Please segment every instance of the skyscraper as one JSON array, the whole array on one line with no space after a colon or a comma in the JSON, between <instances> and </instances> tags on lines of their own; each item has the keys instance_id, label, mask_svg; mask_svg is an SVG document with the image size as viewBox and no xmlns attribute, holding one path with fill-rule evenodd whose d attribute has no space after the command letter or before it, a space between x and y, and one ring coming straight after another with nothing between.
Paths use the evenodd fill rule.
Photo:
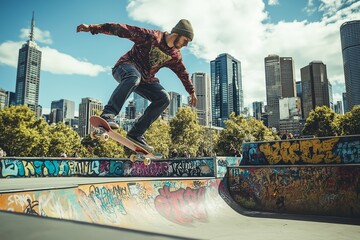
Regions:
<instances>
[{"instance_id":1,"label":"skyscraper","mask_svg":"<svg viewBox=\"0 0 360 240\"><path fill-rule=\"evenodd\" d=\"M197 73L193 73L191 78L195 88L196 94L198 100L197 105L196 107L198 116L199 124L205 126L210 126L211 118L211 84L210 77L208 74L199 72Z\"/></svg>"},{"instance_id":2,"label":"skyscraper","mask_svg":"<svg viewBox=\"0 0 360 240\"><path fill-rule=\"evenodd\" d=\"M266 94L267 100L268 122L268 127L272 127L279 130L280 111L279 106L279 98L286 98L295 97L296 93L296 84L294 70L294 65L293 61L291 57L280 57L277 55L270 55L264 59L265 67Z\"/></svg>"},{"instance_id":3,"label":"skyscraper","mask_svg":"<svg viewBox=\"0 0 360 240\"><path fill-rule=\"evenodd\" d=\"M75 110L75 104L73 101L64 99L59 99L61 100L53 101L51 103L51 112L53 116L53 117L51 120L51 122L56 122L54 123L61 122L67 122L74 118Z\"/></svg>"},{"instance_id":4,"label":"skyscraper","mask_svg":"<svg viewBox=\"0 0 360 240\"><path fill-rule=\"evenodd\" d=\"M307 66L300 69L301 73L302 95L303 115L306 120L311 110L314 110L318 106L328 106L330 109L330 103L329 82L327 76L326 66L323 62L319 61L313 61Z\"/></svg>"},{"instance_id":5,"label":"skyscraper","mask_svg":"<svg viewBox=\"0 0 360 240\"><path fill-rule=\"evenodd\" d=\"M16 105L15 98L15 92L7 91L6 90L7 97L6 102L6 106L12 106Z\"/></svg>"},{"instance_id":6,"label":"skyscraper","mask_svg":"<svg viewBox=\"0 0 360 240\"><path fill-rule=\"evenodd\" d=\"M340 28L342 50L346 89L347 107L343 110L346 112L350 111L356 105L360 105L360 20L356 20L343 23Z\"/></svg>"},{"instance_id":7,"label":"skyscraper","mask_svg":"<svg viewBox=\"0 0 360 240\"><path fill-rule=\"evenodd\" d=\"M301 99L298 97L292 97L290 98L282 98L279 100L280 112L279 131L282 135L283 134L287 132L293 134L293 136L297 136L301 135L303 126L302 116L301 103Z\"/></svg>"},{"instance_id":8,"label":"skyscraper","mask_svg":"<svg viewBox=\"0 0 360 240\"><path fill-rule=\"evenodd\" d=\"M34 40L34 29L35 23L34 18L34 14L33 12L32 20L31 29L28 42L24 43L22 47L19 51L17 72L16 83L16 89L15 96L16 100L16 105L25 105L29 107L33 111L39 116L39 108L38 104L39 96L40 74L41 66L41 52L38 47Z\"/></svg>"},{"instance_id":9,"label":"skyscraper","mask_svg":"<svg viewBox=\"0 0 360 240\"><path fill-rule=\"evenodd\" d=\"M128 119L135 119L136 117L136 106L134 101L129 101L128 104L125 109L125 118Z\"/></svg>"},{"instance_id":10,"label":"skyscraper","mask_svg":"<svg viewBox=\"0 0 360 240\"><path fill-rule=\"evenodd\" d=\"M253 117L257 119L257 120L261 120L263 115L264 109L264 104L263 102L259 102L257 101L252 103L253 113Z\"/></svg>"},{"instance_id":11,"label":"skyscraper","mask_svg":"<svg viewBox=\"0 0 360 240\"><path fill-rule=\"evenodd\" d=\"M334 111L338 114L343 114L343 106L342 101L337 101L335 105L334 103Z\"/></svg>"},{"instance_id":12,"label":"skyscraper","mask_svg":"<svg viewBox=\"0 0 360 240\"><path fill-rule=\"evenodd\" d=\"M242 83L241 66L241 62L236 59L228 54L221 54L214 60L210 62L211 70L211 87L212 109L212 125L220 127L224 127L224 121L228 119L232 112L239 116L242 112L244 107L243 92Z\"/></svg>"},{"instance_id":13,"label":"skyscraper","mask_svg":"<svg viewBox=\"0 0 360 240\"><path fill-rule=\"evenodd\" d=\"M346 110L347 108L348 110L347 100L347 96L346 92L344 93L342 93L343 106L344 112L345 114Z\"/></svg>"},{"instance_id":14,"label":"skyscraper","mask_svg":"<svg viewBox=\"0 0 360 240\"><path fill-rule=\"evenodd\" d=\"M329 97L329 105L332 110L334 110L334 103L333 96L332 83L331 85L330 81L328 81L328 85Z\"/></svg>"},{"instance_id":15,"label":"skyscraper","mask_svg":"<svg viewBox=\"0 0 360 240\"><path fill-rule=\"evenodd\" d=\"M148 106L149 105L149 101L138 94L134 92L135 112L136 110L135 117L137 117L143 114L145 110Z\"/></svg>"},{"instance_id":16,"label":"skyscraper","mask_svg":"<svg viewBox=\"0 0 360 240\"><path fill-rule=\"evenodd\" d=\"M0 88L0 110L7 106L7 101L6 103L7 98L7 94L5 90Z\"/></svg>"},{"instance_id":17,"label":"skyscraper","mask_svg":"<svg viewBox=\"0 0 360 240\"><path fill-rule=\"evenodd\" d=\"M79 133L81 137L85 137L88 134L90 134L92 128L90 125L90 121L89 123L90 116L94 115L99 112L100 114L103 109L103 105L99 100L91 98L82 98L82 102L79 105Z\"/></svg>"},{"instance_id":18,"label":"skyscraper","mask_svg":"<svg viewBox=\"0 0 360 240\"><path fill-rule=\"evenodd\" d=\"M168 118L171 119L175 117L178 109L182 106L182 100L181 102L182 97L179 93L173 92L169 92L170 98L170 103L168 109Z\"/></svg>"}]
</instances>

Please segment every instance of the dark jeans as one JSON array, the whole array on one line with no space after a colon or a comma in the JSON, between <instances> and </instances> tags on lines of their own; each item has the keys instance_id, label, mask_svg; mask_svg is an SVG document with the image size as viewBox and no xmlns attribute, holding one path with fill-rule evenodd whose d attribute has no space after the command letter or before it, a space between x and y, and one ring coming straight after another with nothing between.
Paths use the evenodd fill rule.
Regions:
<instances>
[{"instance_id":1,"label":"dark jeans","mask_svg":"<svg viewBox=\"0 0 360 240\"><path fill-rule=\"evenodd\" d=\"M141 75L137 69L131 64L121 64L113 71L113 77L120 83L114 91L103 111L102 115L106 115L113 117L119 113L125 102L132 92L135 92L141 96L149 100L151 103L146 109L144 113L137 121L134 126L129 132L128 134L134 136L142 136L150 126L161 114L168 106L170 102L170 97L166 90L162 87L160 83L141 83Z\"/></svg>"}]
</instances>

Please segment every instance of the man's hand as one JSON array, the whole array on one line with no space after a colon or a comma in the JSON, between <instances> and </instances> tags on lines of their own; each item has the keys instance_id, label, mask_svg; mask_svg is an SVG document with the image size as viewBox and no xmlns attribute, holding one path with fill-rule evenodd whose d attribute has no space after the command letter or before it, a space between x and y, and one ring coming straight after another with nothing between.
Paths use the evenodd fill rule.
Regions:
<instances>
[{"instance_id":1,"label":"man's hand","mask_svg":"<svg viewBox=\"0 0 360 240\"><path fill-rule=\"evenodd\" d=\"M80 24L82 25L77 26L77 32L89 32L90 30L89 25L85 24Z\"/></svg>"},{"instance_id":2,"label":"man's hand","mask_svg":"<svg viewBox=\"0 0 360 240\"><path fill-rule=\"evenodd\" d=\"M190 96L190 101L189 102L190 106L195 107L196 107L197 101L196 93L194 91Z\"/></svg>"}]
</instances>

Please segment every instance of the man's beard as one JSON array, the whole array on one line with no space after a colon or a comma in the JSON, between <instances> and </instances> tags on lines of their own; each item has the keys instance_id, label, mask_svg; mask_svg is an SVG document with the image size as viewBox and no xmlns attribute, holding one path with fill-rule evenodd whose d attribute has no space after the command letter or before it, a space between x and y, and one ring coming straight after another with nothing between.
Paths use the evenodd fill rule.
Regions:
<instances>
[{"instance_id":1,"label":"man's beard","mask_svg":"<svg viewBox=\"0 0 360 240\"><path fill-rule=\"evenodd\" d=\"M175 40L174 39L174 44L175 48L180 49L182 46L179 45L180 36L177 36Z\"/></svg>"}]
</instances>

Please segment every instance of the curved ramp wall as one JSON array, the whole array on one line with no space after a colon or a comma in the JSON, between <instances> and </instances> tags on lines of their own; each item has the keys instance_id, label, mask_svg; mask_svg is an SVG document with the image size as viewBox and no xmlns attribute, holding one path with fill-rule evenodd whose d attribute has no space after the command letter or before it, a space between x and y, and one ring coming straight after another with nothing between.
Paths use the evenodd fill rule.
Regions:
<instances>
[{"instance_id":1,"label":"curved ramp wall","mask_svg":"<svg viewBox=\"0 0 360 240\"><path fill-rule=\"evenodd\" d=\"M293 166L270 166L266 167L254 166L229 167L228 172L229 190L233 199L242 207L252 211L280 213L301 214L352 218L360 220L360 165L347 165L340 164L336 165L315 165Z\"/></svg>"},{"instance_id":2,"label":"curved ramp wall","mask_svg":"<svg viewBox=\"0 0 360 240\"><path fill-rule=\"evenodd\" d=\"M179 179L175 180L165 179L164 180L132 181L95 184L86 184L73 188L50 190L4 193L0 193L0 210L10 211L47 217L65 219L144 231L170 234L191 236L195 234L209 240L215 236L205 229L218 227L219 221L225 222L227 218L236 217L241 219L245 218L233 211L219 195L220 179ZM218 230L217 235L225 234Z\"/></svg>"}]
</instances>

